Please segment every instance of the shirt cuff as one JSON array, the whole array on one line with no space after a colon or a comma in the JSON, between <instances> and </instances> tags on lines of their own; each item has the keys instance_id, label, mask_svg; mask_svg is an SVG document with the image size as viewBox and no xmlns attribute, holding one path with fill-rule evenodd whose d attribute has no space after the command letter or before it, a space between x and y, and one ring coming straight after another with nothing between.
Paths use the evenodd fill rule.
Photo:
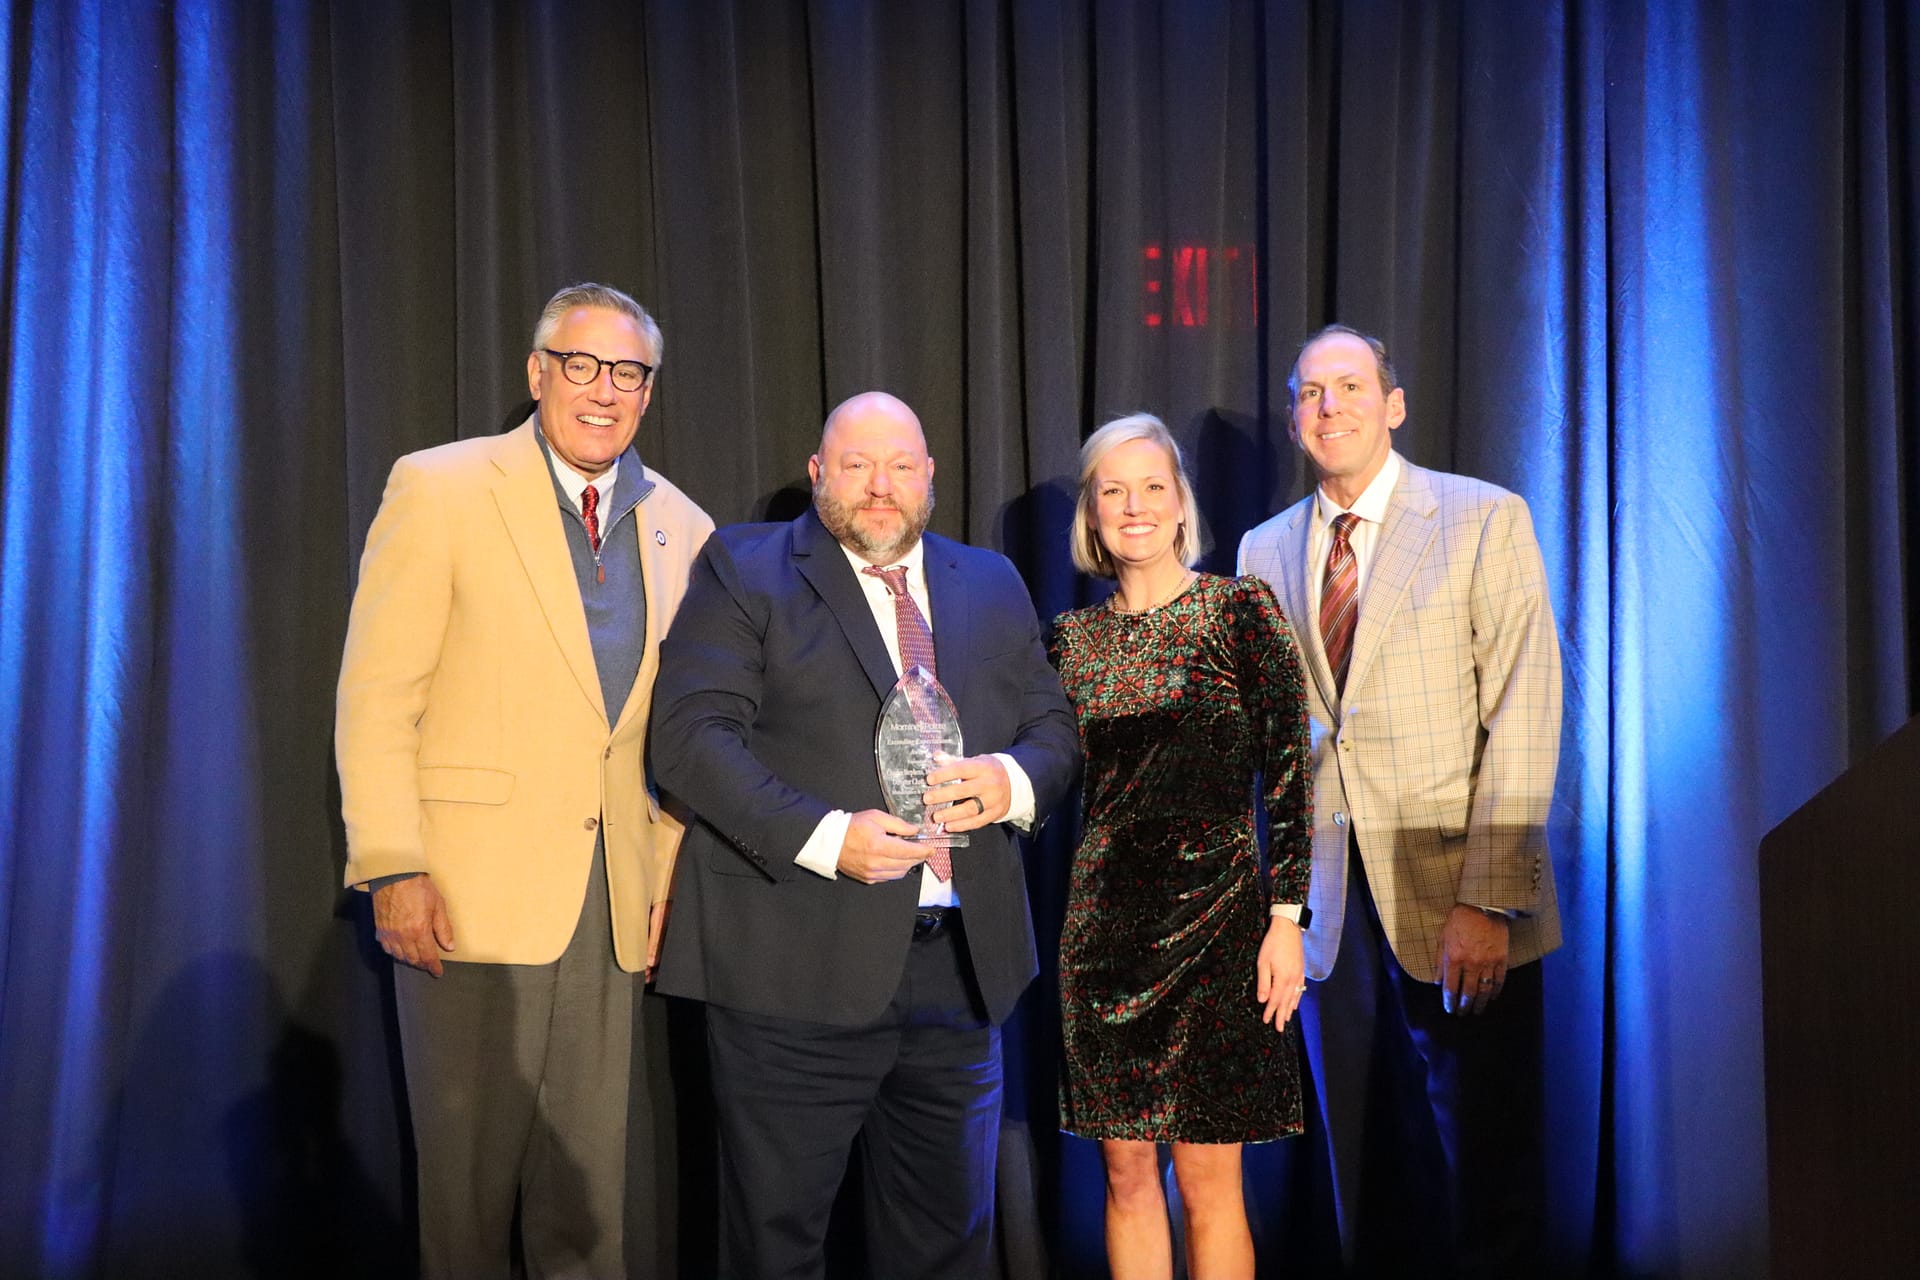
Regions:
<instances>
[{"instance_id":1,"label":"shirt cuff","mask_svg":"<svg viewBox=\"0 0 1920 1280\"><path fill-rule=\"evenodd\" d=\"M1271 904L1270 909L1270 917L1284 917L1296 925L1300 923L1302 912L1302 904Z\"/></svg>"},{"instance_id":2,"label":"shirt cuff","mask_svg":"<svg viewBox=\"0 0 1920 1280\"><path fill-rule=\"evenodd\" d=\"M1489 907L1471 903L1462 903L1465 905L1490 917L1500 918L1510 921L1517 920L1522 913L1513 909Z\"/></svg>"},{"instance_id":3,"label":"shirt cuff","mask_svg":"<svg viewBox=\"0 0 1920 1280\"><path fill-rule=\"evenodd\" d=\"M831 811L821 819L813 834L794 859L798 865L827 879L836 879L838 856L844 844L851 818L850 812L836 809Z\"/></svg>"},{"instance_id":4,"label":"shirt cuff","mask_svg":"<svg viewBox=\"0 0 1920 1280\"><path fill-rule=\"evenodd\" d=\"M1008 776L1010 792L1009 812L1002 820L1015 826L1023 832L1030 832L1034 822L1036 805L1031 781L1014 757L1006 753L993 753L993 758L1001 762Z\"/></svg>"}]
</instances>

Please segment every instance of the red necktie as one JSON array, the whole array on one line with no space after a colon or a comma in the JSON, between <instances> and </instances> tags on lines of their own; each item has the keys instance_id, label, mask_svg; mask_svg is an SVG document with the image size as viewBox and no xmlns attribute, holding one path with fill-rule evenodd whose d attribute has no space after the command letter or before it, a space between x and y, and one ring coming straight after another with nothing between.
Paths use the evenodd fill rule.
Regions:
<instances>
[{"instance_id":1,"label":"red necktie","mask_svg":"<svg viewBox=\"0 0 1920 1280\"><path fill-rule=\"evenodd\" d=\"M604 567L600 561L601 538L597 513L600 497L597 487L589 483L582 492L582 513L590 544L596 562L597 580L601 583L605 582Z\"/></svg>"},{"instance_id":2,"label":"red necktie","mask_svg":"<svg viewBox=\"0 0 1920 1280\"><path fill-rule=\"evenodd\" d=\"M1357 562L1349 540L1352 527L1358 523L1359 517L1347 512L1336 517L1333 523L1333 535L1324 574L1320 610L1320 628L1325 652L1335 680L1337 692L1343 693L1357 617Z\"/></svg>"},{"instance_id":3,"label":"red necktie","mask_svg":"<svg viewBox=\"0 0 1920 1280\"><path fill-rule=\"evenodd\" d=\"M925 619L908 590L904 565L885 568L868 566L861 572L883 580L893 600L895 611L896 635L903 675L915 666L923 667L930 675L937 675L933 639ZM927 863L938 880L945 881L951 877L950 853L945 847L928 848Z\"/></svg>"}]
</instances>

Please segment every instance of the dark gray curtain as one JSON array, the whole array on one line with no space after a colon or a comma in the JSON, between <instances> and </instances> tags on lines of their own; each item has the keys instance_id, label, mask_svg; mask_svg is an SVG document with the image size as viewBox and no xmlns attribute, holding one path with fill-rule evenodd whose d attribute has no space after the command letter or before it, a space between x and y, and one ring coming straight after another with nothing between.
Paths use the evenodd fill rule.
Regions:
<instances>
[{"instance_id":1,"label":"dark gray curtain","mask_svg":"<svg viewBox=\"0 0 1920 1280\"><path fill-rule=\"evenodd\" d=\"M331 695L360 543L397 454L498 427L523 399L526 335L539 302L578 277L621 283L657 310L668 343L641 450L724 522L792 512L824 410L856 389L887 387L919 408L941 467L937 528L1013 555L1045 614L1093 598L1064 555L1076 450L1087 429L1136 408L1161 413L1190 450L1220 570L1243 531L1305 490L1305 468L1285 434L1285 374L1298 339L1332 318L1381 333L1396 352L1411 411L1397 444L1416 461L1494 479L1532 503L1566 653L1567 725L1552 835L1571 942L1548 962L1555 1258L1564 1274L1754 1277L1765 1272L1766 1190L1755 849L1759 836L1915 710L1916 305L1920 303L1920 25L1902 0L1416 2L1307 0L576 3L183 0L13 0L0 19L3 388L0 397L0 1275L407 1275L413 1267L403 1095L393 1060L388 981L356 896L341 892ZM1097 1157L1055 1132L1052 980L1044 974L1012 1028L1001 1200L1008 1274L1101 1275ZM659 1009L659 1272L710 1269L710 1174L688 1011ZM1311 1275L1326 1259L1325 1177L1313 1136L1247 1156L1263 1269ZM1036 925L1056 936L1070 839L1059 833L1034 852Z\"/></svg>"}]
</instances>

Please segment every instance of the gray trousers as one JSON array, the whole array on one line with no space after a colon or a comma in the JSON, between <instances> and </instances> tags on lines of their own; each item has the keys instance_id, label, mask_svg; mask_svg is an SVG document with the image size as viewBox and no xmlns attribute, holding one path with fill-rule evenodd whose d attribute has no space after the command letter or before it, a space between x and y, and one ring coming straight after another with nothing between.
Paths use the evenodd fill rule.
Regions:
<instances>
[{"instance_id":1,"label":"gray trousers","mask_svg":"<svg viewBox=\"0 0 1920 1280\"><path fill-rule=\"evenodd\" d=\"M603 852L597 848L579 922L568 948L554 964L531 966L447 962L441 979L402 965L394 970L398 1016L418 1169L422 1276L429 1280L508 1280L516 1200L526 1272L529 1279L624 1277L631 1093L644 1094L644 1055L638 1053L641 977L621 971L614 960ZM633 1108L634 1156L647 1160L649 1112L644 1102Z\"/></svg>"}]
</instances>

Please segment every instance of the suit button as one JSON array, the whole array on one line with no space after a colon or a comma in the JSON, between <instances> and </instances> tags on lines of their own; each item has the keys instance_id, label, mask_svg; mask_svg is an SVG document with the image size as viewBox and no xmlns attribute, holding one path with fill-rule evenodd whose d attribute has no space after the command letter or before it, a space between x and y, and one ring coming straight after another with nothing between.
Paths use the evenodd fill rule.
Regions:
<instances>
[{"instance_id":1,"label":"suit button","mask_svg":"<svg viewBox=\"0 0 1920 1280\"><path fill-rule=\"evenodd\" d=\"M612 754L610 745L605 750L603 756L604 759L610 759Z\"/></svg>"},{"instance_id":2,"label":"suit button","mask_svg":"<svg viewBox=\"0 0 1920 1280\"><path fill-rule=\"evenodd\" d=\"M1344 827L1346 824L1346 816L1344 812L1336 811L1333 816L1333 820L1336 826Z\"/></svg>"},{"instance_id":3,"label":"suit button","mask_svg":"<svg viewBox=\"0 0 1920 1280\"><path fill-rule=\"evenodd\" d=\"M594 817L589 817L583 821L583 829L590 831L595 830L598 826L599 820Z\"/></svg>"}]
</instances>

